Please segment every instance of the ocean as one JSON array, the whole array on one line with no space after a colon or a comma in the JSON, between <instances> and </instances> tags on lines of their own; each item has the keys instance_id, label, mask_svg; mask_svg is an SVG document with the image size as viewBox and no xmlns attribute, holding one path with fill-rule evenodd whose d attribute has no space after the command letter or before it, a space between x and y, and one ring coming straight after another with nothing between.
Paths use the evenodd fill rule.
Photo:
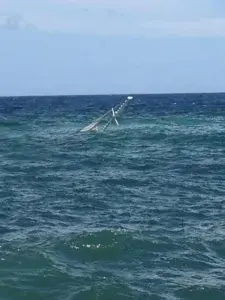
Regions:
<instances>
[{"instance_id":1,"label":"ocean","mask_svg":"<svg viewBox=\"0 0 225 300\"><path fill-rule=\"evenodd\" d=\"M113 106L124 100L129 95L33 97L0 98L0 300L120 300L125 299L150 300L225 300L225 94L167 94L161 95L133 95L134 99L118 119L120 126L112 125L103 133L82 133L78 131Z\"/></svg>"}]
</instances>

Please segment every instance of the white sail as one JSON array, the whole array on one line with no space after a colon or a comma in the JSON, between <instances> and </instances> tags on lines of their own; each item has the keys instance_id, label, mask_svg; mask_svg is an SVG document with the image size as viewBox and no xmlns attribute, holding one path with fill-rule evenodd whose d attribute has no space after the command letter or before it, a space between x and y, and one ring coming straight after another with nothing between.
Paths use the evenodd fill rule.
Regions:
<instances>
[{"instance_id":1,"label":"white sail","mask_svg":"<svg viewBox=\"0 0 225 300\"><path fill-rule=\"evenodd\" d=\"M112 108L100 117L95 120L90 124L81 129L80 132L85 132L93 130L97 130L98 126L103 120L106 117L111 114L112 114L112 116L102 129L102 131L105 131L106 129L111 123L114 120L117 126L120 126L116 117L119 116L119 115L125 107L133 98L132 96L128 96L126 100L121 104L118 105L113 108Z\"/></svg>"},{"instance_id":2,"label":"white sail","mask_svg":"<svg viewBox=\"0 0 225 300\"><path fill-rule=\"evenodd\" d=\"M111 110L110 110L105 113L105 114L98 118L90 124L85 127L79 131L83 132L90 131L90 130L94 130L99 123L108 115L111 113Z\"/></svg>"}]
</instances>

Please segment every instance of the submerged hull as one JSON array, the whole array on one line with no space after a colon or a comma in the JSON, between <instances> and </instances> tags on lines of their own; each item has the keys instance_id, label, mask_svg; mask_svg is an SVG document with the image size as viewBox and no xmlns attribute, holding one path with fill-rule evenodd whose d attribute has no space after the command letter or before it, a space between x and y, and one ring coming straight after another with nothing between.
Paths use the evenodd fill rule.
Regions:
<instances>
[{"instance_id":1,"label":"submerged hull","mask_svg":"<svg viewBox=\"0 0 225 300\"><path fill-rule=\"evenodd\" d=\"M116 106L117 107L112 108L103 115L93 121L93 122L86 126L82 129L79 131L81 132L98 131L102 121L107 117L110 115L112 116L104 126L103 125L101 131L105 131L112 122L113 121L115 122L118 127L119 125L119 124L116 117L120 115L118 114L121 114L123 109L124 109L133 98L132 96L128 96L126 100L121 104Z\"/></svg>"}]
</instances>

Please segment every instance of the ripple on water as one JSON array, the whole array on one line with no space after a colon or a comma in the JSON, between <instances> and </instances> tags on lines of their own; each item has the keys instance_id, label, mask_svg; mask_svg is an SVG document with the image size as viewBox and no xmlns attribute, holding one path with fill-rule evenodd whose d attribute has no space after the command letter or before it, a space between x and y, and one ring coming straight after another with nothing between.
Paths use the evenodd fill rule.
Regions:
<instances>
[{"instance_id":1,"label":"ripple on water","mask_svg":"<svg viewBox=\"0 0 225 300\"><path fill-rule=\"evenodd\" d=\"M130 108L120 126L102 134L92 135L82 135L78 131L88 120L93 107L104 107L104 101L96 98L77 102L73 99L18 99L4 104L8 109L3 109L0 100L0 109L5 119L0 124L1 139L0 156L0 294L3 300L38 299L48 300L57 299L151 299L164 300L223 299L225 294L224 285L225 253L224 190L224 130L224 101L221 96L192 95L152 96L141 96L140 101ZM21 109L9 108L16 105ZM85 112L87 104L89 113Z\"/></svg>"}]
</instances>

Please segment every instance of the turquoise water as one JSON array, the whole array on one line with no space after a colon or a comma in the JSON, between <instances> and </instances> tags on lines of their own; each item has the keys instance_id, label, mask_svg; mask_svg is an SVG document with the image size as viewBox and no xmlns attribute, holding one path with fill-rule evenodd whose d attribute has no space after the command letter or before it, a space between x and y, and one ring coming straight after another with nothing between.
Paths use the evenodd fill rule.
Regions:
<instances>
[{"instance_id":1,"label":"turquoise water","mask_svg":"<svg viewBox=\"0 0 225 300\"><path fill-rule=\"evenodd\" d=\"M184 95L135 95L133 103L125 110L120 122L120 127L112 126L104 133L81 134L79 130L110 107L126 99L123 95L113 96L0 98L0 300L42 300L105 299L202 300L225 300L225 294L225 105L225 94L204 94Z\"/></svg>"}]
</instances>

